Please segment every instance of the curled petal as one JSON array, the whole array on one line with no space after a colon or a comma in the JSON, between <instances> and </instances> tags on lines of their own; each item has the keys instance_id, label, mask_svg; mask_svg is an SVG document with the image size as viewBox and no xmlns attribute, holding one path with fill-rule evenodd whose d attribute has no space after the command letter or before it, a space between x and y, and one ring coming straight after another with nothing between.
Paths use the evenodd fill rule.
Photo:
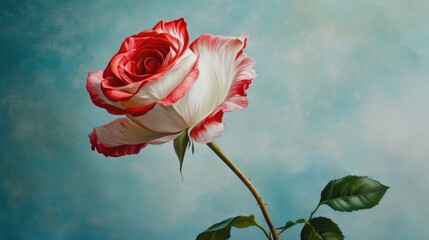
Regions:
<instances>
[{"instance_id":1,"label":"curled petal","mask_svg":"<svg viewBox=\"0 0 429 240\"><path fill-rule=\"evenodd\" d=\"M154 79L141 87L135 95L128 102L136 102L147 103L156 102L167 106L172 104L184 96L197 79L199 74L196 57L194 53L189 50L171 70L160 75L159 79Z\"/></svg>"},{"instance_id":2,"label":"curled petal","mask_svg":"<svg viewBox=\"0 0 429 240\"><path fill-rule=\"evenodd\" d=\"M86 87L91 99L96 106L106 109L109 113L117 115L125 114L129 114L133 116L139 116L148 112L154 107L156 103L149 103L145 105L141 105L129 106L125 107L121 102L116 102L112 101L104 95L101 89L102 87L103 79L102 75L104 71L97 71L95 72L91 72L88 74L87 83Z\"/></svg>"},{"instance_id":3,"label":"curled petal","mask_svg":"<svg viewBox=\"0 0 429 240\"><path fill-rule=\"evenodd\" d=\"M247 36L241 36L240 39L242 40L243 44L241 49L238 53L235 60L235 67L234 76L230 85L228 93L225 99L216 111L228 111L239 110L247 107L248 103L247 95L246 91L249 87L252 81L256 76L256 74L253 68L255 62L245 54L243 52L247 42Z\"/></svg>"},{"instance_id":4,"label":"curled petal","mask_svg":"<svg viewBox=\"0 0 429 240\"><path fill-rule=\"evenodd\" d=\"M147 44L155 40L159 42L169 42L172 40L176 42L180 41L179 40L171 36L170 34L159 31L149 30L145 30L141 32L130 36L125 38L117 54L125 53L131 50L138 48L143 45Z\"/></svg>"},{"instance_id":5,"label":"curled petal","mask_svg":"<svg viewBox=\"0 0 429 240\"><path fill-rule=\"evenodd\" d=\"M247 107L248 103L247 95L246 91L251 83L251 80L243 80L241 81L233 82L233 84L230 89L226 98L219 108L223 110L224 111L230 111L242 109L246 107Z\"/></svg>"},{"instance_id":6,"label":"curled petal","mask_svg":"<svg viewBox=\"0 0 429 240\"><path fill-rule=\"evenodd\" d=\"M96 127L89 136L92 147L93 150L97 149L98 152L103 154L106 156L111 156L116 157L131 154L136 154L143 148L152 142L157 143L168 141L170 140L169 136L176 134L167 134L150 131L144 128L127 118L119 118L106 125L100 127Z\"/></svg>"},{"instance_id":7,"label":"curled petal","mask_svg":"<svg viewBox=\"0 0 429 240\"><path fill-rule=\"evenodd\" d=\"M167 33L172 36L178 39L180 45L176 47L181 50L178 51L182 52L184 51L188 48L189 42L189 37L187 29L187 25L186 21L182 18L175 20L166 22L162 21L159 22L154 26L153 30L160 33Z\"/></svg>"},{"instance_id":8,"label":"curled petal","mask_svg":"<svg viewBox=\"0 0 429 240\"><path fill-rule=\"evenodd\" d=\"M197 62L196 60L192 68L179 84L163 99L157 102L167 106L171 105L174 103L184 96L187 93L190 88L198 78L199 72Z\"/></svg>"},{"instance_id":9,"label":"curled petal","mask_svg":"<svg viewBox=\"0 0 429 240\"><path fill-rule=\"evenodd\" d=\"M225 125L222 121L223 113L223 111L218 111L217 113L213 114L205 119L193 128L190 132L190 137L199 143L208 143L214 140L220 136L223 131L225 127Z\"/></svg>"},{"instance_id":10,"label":"curled petal","mask_svg":"<svg viewBox=\"0 0 429 240\"><path fill-rule=\"evenodd\" d=\"M134 94L123 90L126 88L130 88L133 84L130 84L125 87L117 88L109 86L109 82L105 81L104 80L101 84L101 88L104 94L109 100L114 101L124 101L128 100L134 96Z\"/></svg>"},{"instance_id":11,"label":"curled petal","mask_svg":"<svg viewBox=\"0 0 429 240\"><path fill-rule=\"evenodd\" d=\"M88 75L86 87L92 101L96 106L103 108L105 108L109 113L114 114L123 114L125 110L121 108L121 106L105 97L101 90L100 85L103 79L102 74L103 76L103 71L99 70L101 71L92 72L88 73Z\"/></svg>"}]
</instances>

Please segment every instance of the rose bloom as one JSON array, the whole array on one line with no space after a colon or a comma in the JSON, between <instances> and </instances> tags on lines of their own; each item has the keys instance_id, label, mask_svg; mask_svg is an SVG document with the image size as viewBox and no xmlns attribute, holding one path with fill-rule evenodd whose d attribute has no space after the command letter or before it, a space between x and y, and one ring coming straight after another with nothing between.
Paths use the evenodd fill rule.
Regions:
<instances>
[{"instance_id":1,"label":"rose bloom","mask_svg":"<svg viewBox=\"0 0 429 240\"><path fill-rule=\"evenodd\" d=\"M208 143L219 137L225 127L222 119L224 112L245 108L248 104L246 91L256 75L253 69L254 61L242 53L246 45L247 36L228 37L203 34L190 44L187 29L187 23L182 19L167 22L161 21L154 26L152 30L146 30L126 38L117 53L112 57L105 70L90 72L87 79L87 89L94 104L113 114L125 116L100 127L96 127L89 136L92 148L107 156L120 156L128 154L136 154L148 144L158 144L173 140L185 130L189 130L189 137L199 143Z\"/></svg>"}]
</instances>

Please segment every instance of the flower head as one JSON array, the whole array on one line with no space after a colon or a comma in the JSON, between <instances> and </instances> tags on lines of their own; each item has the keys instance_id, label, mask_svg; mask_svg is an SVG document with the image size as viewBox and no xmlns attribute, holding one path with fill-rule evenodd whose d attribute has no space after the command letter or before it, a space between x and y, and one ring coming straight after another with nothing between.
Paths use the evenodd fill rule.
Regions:
<instances>
[{"instance_id":1,"label":"flower head","mask_svg":"<svg viewBox=\"0 0 429 240\"><path fill-rule=\"evenodd\" d=\"M112 57L105 70L89 72L87 82L87 89L94 104L105 109L110 113L125 116L103 126L95 128L89 136L93 148L107 156L119 156L138 153L141 149L149 144L158 144L173 140L185 130L190 129L189 137L198 143L208 143L219 137L225 127L222 119L224 112L246 108L248 103L246 91L256 75L253 69L254 61L243 53L247 41L247 36L235 37L214 36L207 34L203 34L190 44L186 21L182 18L177 20L166 22L161 21L150 30L146 30L125 39L118 52Z\"/></svg>"}]
</instances>

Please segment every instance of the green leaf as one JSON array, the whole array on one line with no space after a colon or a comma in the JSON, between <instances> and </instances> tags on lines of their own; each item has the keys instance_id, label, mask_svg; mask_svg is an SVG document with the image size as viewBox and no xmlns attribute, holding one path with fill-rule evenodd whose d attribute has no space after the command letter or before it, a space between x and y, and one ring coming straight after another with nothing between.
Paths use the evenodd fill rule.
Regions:
<instances>
[{"instance_id":1,"label":"green leaf","mask_svg":"<svg viewBox=\"0 0 429 240\"><path fill-rule=\"evenodd\" d=\"M190 142L188 134L188 130L186 128L180 135L174 139L173 144L176 154L179 160L180 166L180 172L182 172L182 168L186 150L189 146Z\"/></svg>"},{"instance_id":2,"label":"green leaf","mask_svg":"<svg viewBox=\"0 0 429 240\"><path fill-rule=\"evenodd\" d=\"M223 221L215 224L197 236L196 240L225 240L230 238L230 232L232 227L241 228L245 228L251 226L256 226L262 229L263 229L256 221L253 215L249 215L251 216L239 216L230 218Z\"/></svg>"},{"instance_id":3,"label":"green leaf","mask_svg":"<svg viewBox=\"0 0 429 240\"><path fill-rule=\"evenodd\" d=\"M294 226L298 224L305 223L305 219L301 219L294 221L290 221L286 222L285 226L277 228L279 230L283 231Z\"/></svg>"},{"instance_id":4,"label":"green leaf","mask_svg":"<svg viewBox=\"0 0 429 240\"><path fill-rule=\"evenodd\" d=\"M348 212L371 208L377 205L387 191L388 187L374 180L367 177L353 176L346 176L345 178L330 181L321 193L320 205L325 204L338 211L344 211Z\"/></svg>"},{"instance_id":5,"label":"green leaf","mask_svg":"<svg viewBox=\"0 0 429 240\"><path fill-rule=\"evenodd\" d=\"M318 217L310 220L306 223L301 232L301 240L343 240L344 236L336 223L329 219L324 217Z\"/></svg>"}]
</instances>

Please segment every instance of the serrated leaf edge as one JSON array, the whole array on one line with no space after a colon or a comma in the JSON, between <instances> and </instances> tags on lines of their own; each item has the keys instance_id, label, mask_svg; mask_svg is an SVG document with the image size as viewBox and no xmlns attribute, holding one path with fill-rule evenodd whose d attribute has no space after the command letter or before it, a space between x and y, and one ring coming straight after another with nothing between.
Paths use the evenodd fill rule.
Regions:
<instances>
[{"instance_id":1,"label":"serrated leaf edge","mask_svg":"<svg viewBox=\"0 0 429 240\"><path fill-rule=\"evenodd\" d=\"M383 192L384 192L378 201L372 206L359 209L354 209L349 211L345 210L341 210L335 209L333 210L344 212L360 211L361 210L370 209L378 205L381 200L384 196L385 193L389 187L382 185L386 188L373 191L371 191L359 194L348 195L348 196L332 198L328 200L321 202L320 201L320 205L326 205L330 206L329 203L330 202L336 201L339 199L347 199L351 198L356 197L370 193L374 193L382 191Z\"/></svg>"},{"instance_id":2,"label":"serrated leaf edge","mask_svg":"<svg viewBox=\"0 0 429 240\"><path fill-rule=\"evenodd\" d=\"M359 194L355 194L341 197L332 198L328 200L322 201L319 202L319 206L322 205L327 205L333 209L333 210L343 212L350 212L363 210L368 209L370 209L378 205L381 200L382 199L389 188L390 187L386 186L380 182L367 176L348 175L342 178L332 180L328 182L322 191L322 194L329 185L339 181L345 180L343 179L350 177L362 178L366 178L379 184L380 186L381 187L376 190L367 192ZM383 191L383 193L378 201L372 206L359 209L354 209L347 211L348 210L343 210L335 209L331 206L328 203L332 201L336 201L336 199L346 199L359 196L359 195L363 195L369 193L375 193L380 191Z\"/></svg>"}]
</instances>

